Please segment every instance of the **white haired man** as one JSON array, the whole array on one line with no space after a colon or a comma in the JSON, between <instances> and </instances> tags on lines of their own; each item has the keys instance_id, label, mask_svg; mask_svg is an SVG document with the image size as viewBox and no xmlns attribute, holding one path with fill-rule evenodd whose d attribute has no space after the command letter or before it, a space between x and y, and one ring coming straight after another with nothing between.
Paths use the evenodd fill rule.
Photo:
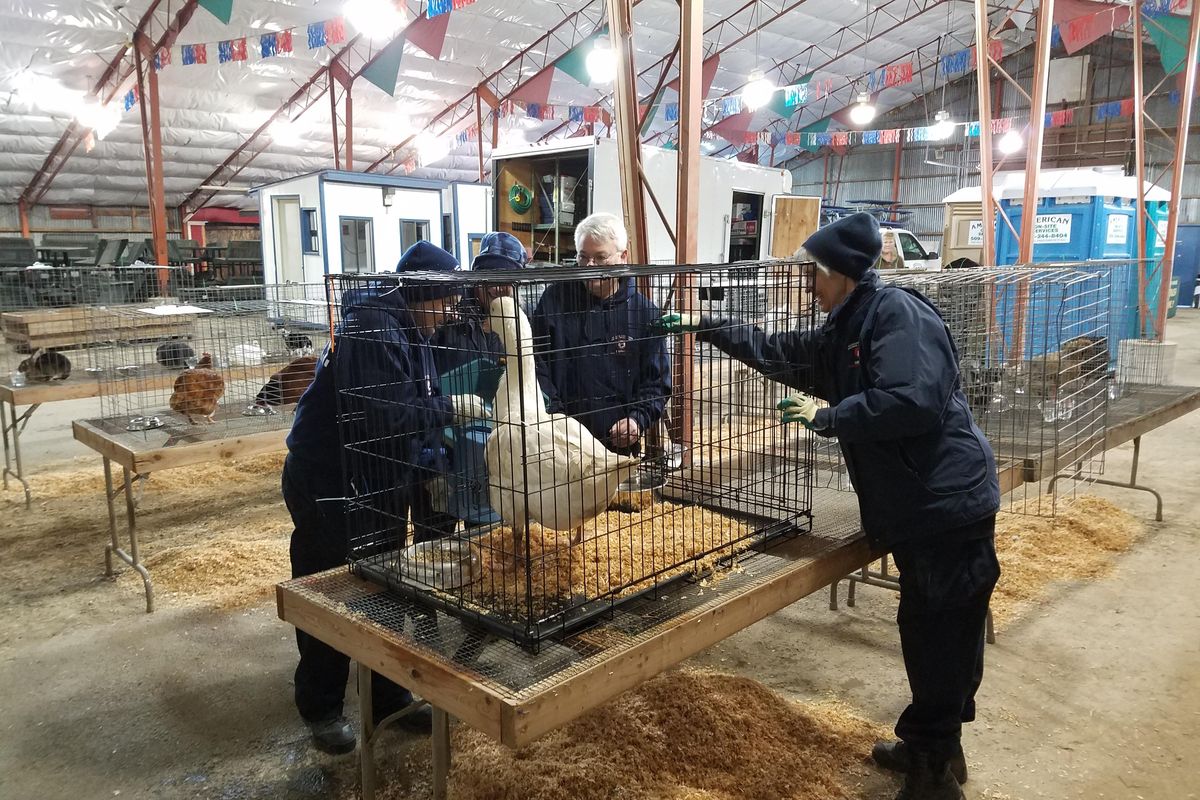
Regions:
<instances>
[{"instance_id":1,"label":"white haired man","mask_svg":"<svg viewBox=\"0 0 1200 800\"><path fill-rule=\"evenodd\" d=\"M643 435L660 420L671 389L671 373L665 338L655 327L662 313L652 301L638 293L632 277L612 274L628 263L628 236L621 219L610 213L594 213L583 220L574 231L579 266L587 270L580 281L566 281L549 285L535 308L532 320L541 389L548 397L548 410L573 416L610 449L623 453L638 452Z\"/></svg>"}]
</instances>

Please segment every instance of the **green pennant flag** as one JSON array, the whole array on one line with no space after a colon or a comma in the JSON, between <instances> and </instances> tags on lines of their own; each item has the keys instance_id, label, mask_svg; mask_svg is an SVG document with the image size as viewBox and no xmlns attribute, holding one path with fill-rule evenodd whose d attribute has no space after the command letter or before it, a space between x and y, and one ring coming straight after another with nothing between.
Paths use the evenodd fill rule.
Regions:
<instances>
[{"instance_id":1,"label":"green pennant flag","mask_svg":"<svg viewBox=\"0 0 1200 800\"><path fill-rule=\"evenodd\" d=\"M570 76L585 86L590 85L590 78L586 64L587 57L593 47L596 37L589 37L563 55L554 64L555 68Z\"/></svg>"},{"instance_id":2,"label":"green pennant flag","mask_svg":"<svg viewBox=\"0 0 1200 800\"><path fill-rule=\"evenodd\" d=\"M198 0L198 5L206 9L218 19L225 24L229 24L232 15L233 5L233 0Z\"/></svg>"},{"instance_id":3,"label":"green pennant flag","mask_svg":"<svg viewBox=\"0 0 1200 800\"><path fill-rule=\"evenodd\" d=\"M831 121L829 117L818 121L802 128L799 132L802 137L800 147L810 152L816 152L820 149L818 145L805 143L803 136L809 133L823 133L827 131Z\"/></svg>"},{"instance_id":4,"label":"green pennant flag","mask_svg":"<svg viewBox=\"0 0 1200 800\"><path fill-rule=\"evenodd\" d=\"M1189 20L1185 17L1179 17L1166 14L1152 17L1147 15L1145 28L1159 53L1162 65L1167 75L1176 74L1183 71L1186 63L1186 44L1189 34Z\"/></svg>"},{"instance_id":5,"label":"green pennant flag","mask_svg":"<svg viewBox=\"0 0 1200 800\"><path fill-rule=\"evenodd\" d=\"M401 36L390 43L382 50L371 64L362 71L362 77L393 97L394 95L404 50L405 37Z\"/></svg>"},{"instance_id":6,"label":"green pennant flag","mask_svg":"<svg viewBox=\"0 0 1200 800\"><path fill-rule=\"evenodd\" d=\"M664 91L660 90L651 100L642 125L640 131L640 135L645 136L649 128L653 122L657 114L662 98Z\"/></svg>"},{"instance_id":7,"label":"green pennant flag","mask_svg":"<svg viewBox=\"0 0 1200 800\"><path fill-rule=\"evenodd\" d=\"M795 114L803 105L799 104L788 105L788 94L787 87L780 87L772 96L771 100L766 107L772 112L778 116L784 118L789 118ZM799 79L791 86L806 86L813 75L809 74Z\"/></svg>"}]
</instances>

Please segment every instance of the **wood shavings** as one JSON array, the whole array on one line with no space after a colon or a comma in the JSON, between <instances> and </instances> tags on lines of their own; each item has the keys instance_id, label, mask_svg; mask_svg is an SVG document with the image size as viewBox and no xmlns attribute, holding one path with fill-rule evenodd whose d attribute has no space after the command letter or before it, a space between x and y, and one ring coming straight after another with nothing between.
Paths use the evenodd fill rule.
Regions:
<instances>
[{"instance_id":1,"label":"wood shavings","mask_svg":"<svg viewBox=\"0 0 1200 800\"><path fill-rule=\"evenodd\" d=\"M230 609L256 604L272 594L275 584L292 577L287 537L247 541L225 541L169 548L153 554L145 562L158 591L183 596L187 599L205 601L219 608Z\"/></svg>"},{"instance_id":2,"label":"wood shavings","mask_svg":"<svg viewBox=\"0 0 1200 800\"><path fill-rule=\"evenodd\" d=\"M658 575L664 580L681 574L702 574L714 568L720 559L749 548L752 529L748 525L708 509L663 502L634 513L610 510L585 524L580 544L570 545L568 534L550 531L535 525L530 526L528 572L536 614L552 613L563 600L583 597L602 598L615 591L619 597L643 591ZM487 603L497 605L502 613L521 614L526 608L527 573L523 551L517 559L513 553L514 536L510 527L499 527L484 535L479 542L482 570L482 590L487 596Z\"/></svg>"},{"instance_id":3,"label":"wood shavings","mask_svg":"<svg viewBox=\"0 0 1200 800\"><path fill-rule=\"evenodd\" d=\"M990 603L996 625L1012 621L1030 603L1042 599L1055 581L1094 580L1113 570L1116 555L1129 549L1146 530L1139 520L1107 500L1093 496L1082 496L1075 499L1058 498L1056 515L1052 517L1002 512L996 517L996 548L1003 572ZM1054 507L1048 498L1032 498L1029 502L1044 510Z\"/></svg>"}]
</instances>

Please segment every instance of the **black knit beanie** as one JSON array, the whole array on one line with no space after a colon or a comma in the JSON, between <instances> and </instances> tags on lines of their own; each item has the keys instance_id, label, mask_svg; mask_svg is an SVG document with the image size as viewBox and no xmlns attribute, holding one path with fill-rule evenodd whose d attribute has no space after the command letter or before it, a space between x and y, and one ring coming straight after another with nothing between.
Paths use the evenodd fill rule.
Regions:
<instances>
[{"instance_id":1,"label":"black knit beanie","mask_svg":"<svg viewBox=\"0 0 1200 800\"><path fill-rule=\"evenodd\" d=\"M403 276L406 273L452 272L458 269L459 263L455 257L445 250L426 241L419 241L404 252L399 260L396 271ZM410 283L406 281L401 287L401 295L409 302L421 302L451 297L462 293L463 289L462 284L437 281L421 281L419 277L413 276L415 280Z\"/></svg>"},{"instance_id":2,"label":"black knit beanie","mask_svg":"<svg viewBox=\"0 0 1200 800\"><path fill-rule=\"evenodd\" d=\"M881 254L882 242L878 221L872 215L861 212L837 220L819 229L804 242L803 246L808 255L825 267L852 279L857 282L875 263Z\"/></svg>"}]
</instances>

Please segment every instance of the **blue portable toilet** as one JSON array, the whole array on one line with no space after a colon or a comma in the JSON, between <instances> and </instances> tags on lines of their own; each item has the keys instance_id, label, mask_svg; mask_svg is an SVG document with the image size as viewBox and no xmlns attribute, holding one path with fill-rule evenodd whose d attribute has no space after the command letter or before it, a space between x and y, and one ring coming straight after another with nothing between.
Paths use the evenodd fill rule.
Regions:
<instances>
[{"instance_id":1,"label":"blue portable toilet","mask_svg":"<svg viewBox=\"0 0 1200 800\"><path fill-rule=\"evenodd\" d=\"M1193 224L1185 225L1180 224L1178 228L1173 273L1179 280L1179 289L1177 307L1191 307L1200 271L1200 225Z\"/></svg>"}]
</instances>

